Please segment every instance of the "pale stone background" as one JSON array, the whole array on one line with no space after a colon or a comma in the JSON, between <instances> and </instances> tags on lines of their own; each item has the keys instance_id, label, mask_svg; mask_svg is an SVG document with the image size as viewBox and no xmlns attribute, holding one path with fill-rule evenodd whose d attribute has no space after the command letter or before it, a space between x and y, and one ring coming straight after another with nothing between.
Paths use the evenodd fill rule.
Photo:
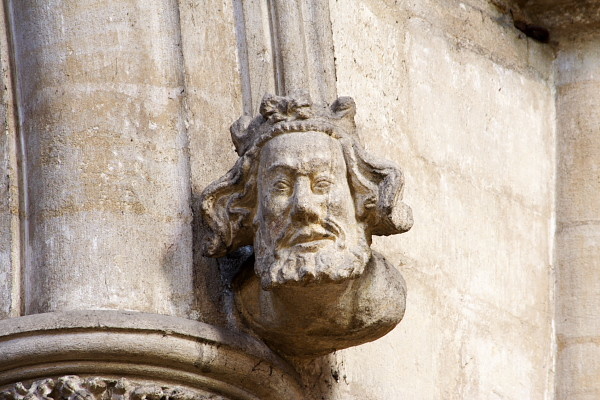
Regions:
<instances>
[{"instance_id":1,"label":"pale stone background","mask_svg":"<svg viewBox=\"0 0 600 400\"><path fill-rule=\"evenodd\" d=\"M555 116L552 66L553 52L549 47L526 39L493 7L483 1L453 1L385 2L369 1L331 2L339 93L351 95L357 99L359 124L366 147L377 155L392 159L403 167L406 177L405 201L414 208L415 226L405 235L375 240L375 247L386 254L403 272L409 286L406 319L391 333L378 342L341 352L347 381L336 386L336 398L401 399L552 399L553 371L553 288L552 249L554 206Z\"/></svg>"},{"instance_id":2,"label":"pale stone background","mask_svg":"<svg viewBox=\"0 0 600 400\"><path fill-rule=\"evenodd\" d=\"M329 0L338 95L354 96L358 107L357 122L366 149L401 165L406 175L405 200L414 209L415 227L405 235L375 239L375 247L403 271L408 287L407 313L402 323L382 340L299 365L315 399L512 399L597 399L600 395L600 319L598 197L600 187L599 142L600 37L595 34L589 11L583 13L570 1L514 1L533 14L543 8L539 22L557 29L550 44L537 43L516 29L501 0ZM2 12L13 28L2 27L0 49L2 94L0 150L0 318L50 311L78 309L122 309L161 313L227 326L226 307L215 261L194 256L191 246L194 201L206 185L226 172L236 159L227 128L243 111L250 112L265 91L273 91L272 55L258 27L265 19L245 21L256 26L251 55L240 51L240 15L250 6L269 14L261 1L55 0L5 3ZM264 76L265 82L251 82L242 69L246 58L253 76ZM576 24L586 26L586 34L573 34ZM19 213L28 215L28 224L19 223ZM569 25L559 15L569 15Z\"/></svg>"}]
</instances>

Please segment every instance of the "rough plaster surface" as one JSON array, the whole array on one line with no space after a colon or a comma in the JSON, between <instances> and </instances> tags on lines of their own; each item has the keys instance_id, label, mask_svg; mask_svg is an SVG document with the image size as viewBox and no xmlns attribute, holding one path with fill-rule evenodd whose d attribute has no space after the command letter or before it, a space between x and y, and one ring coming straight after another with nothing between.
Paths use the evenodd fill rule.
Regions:
<instances>
[{"instance_id":1,"label":"rough plaster surface","mask_svg":"<svg viewBox=\"0 0 600 400\"><path fill-rule=\"evenodd\" d=\"M555 66L557 85L557 115L560 156L558 162L556 259L557 265L557 307L556 320L558 341L557 368L557 399L590 400L600 398L600 315L597 308L600 303L600 270L597 265L600 254L600 212L598 207L600 188L600 119L598 94L600 90L600 34L582 36L577 39L561 41Z\"/></svg>"}]
</instances>

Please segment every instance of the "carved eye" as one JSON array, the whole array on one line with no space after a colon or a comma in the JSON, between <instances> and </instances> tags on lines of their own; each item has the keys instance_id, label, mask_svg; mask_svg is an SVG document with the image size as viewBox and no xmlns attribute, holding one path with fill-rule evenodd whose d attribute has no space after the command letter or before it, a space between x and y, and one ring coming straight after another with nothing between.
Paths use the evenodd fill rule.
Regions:
<instances>
[{"instance_id":1,"label":"carved eye","mask_svg":"<svg viewBox=\"0 0 600 400\"><path fill-rule=\"evenodd\" d=\"M316 181L313 185L313 190L317 193L323 193L328 192L333 184L334 183L330 180L325 178L320 178L316 180Z\"/></svg>"},{"instance_id":2,"label":"carved eye","mask_svg":"<svg viewBox=\"0 0 600 400\"><path fill-rule=\"evenodd\" d=\"M288 182L284 180L278 180L274 183L273 187L274 191L279 193L283 193L287 192L290 188L290 186Z\"/></svg>"}]
</instances>

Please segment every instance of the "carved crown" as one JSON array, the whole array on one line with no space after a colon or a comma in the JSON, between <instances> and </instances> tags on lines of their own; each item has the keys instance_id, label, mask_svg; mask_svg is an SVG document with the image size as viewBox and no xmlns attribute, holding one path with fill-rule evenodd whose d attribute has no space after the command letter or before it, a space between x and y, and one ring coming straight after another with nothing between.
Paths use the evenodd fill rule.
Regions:
<instances>
[{"instance_id":1,"label":"carved crown","mask_svg":"<svg viewBox=\"0 0 600 400\"><path fill-rule=\"evenodd\" d=\"M336 138L348 136L358 139L354 119L356 108L354 100L350 97L339 97L330 107L313 104L307 92L299 92L289 97L285 97L268 94L264 96L260 106L260 114L256 117L242 116L230 128L232 139L239 156L243 156L252 146L258 146L281 133L290 132L300 132L313 131L322 132Z\"/></svg>"}]
</instances>

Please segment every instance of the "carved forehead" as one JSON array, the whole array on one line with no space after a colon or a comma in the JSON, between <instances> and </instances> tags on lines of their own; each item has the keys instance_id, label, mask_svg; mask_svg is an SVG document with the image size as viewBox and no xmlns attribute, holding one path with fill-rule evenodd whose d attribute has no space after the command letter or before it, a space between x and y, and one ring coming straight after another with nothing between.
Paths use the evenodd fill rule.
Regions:
<instances>
[{"instance_id":1,"label":"carved forehead","mask_svg":"<svg viewBox=\"0 0 600 400\"><path fill-rule=\"evenodd\" d=\"M324 168L339 170L345 170L345 163L340 142L326 134L320 132L310 131L308 132L296 132L280 135L268 141L261 150L260 165L261 171L270 170L274 167L287 167L298 170L306 170Z\"/></svg>"}]
</instances>

